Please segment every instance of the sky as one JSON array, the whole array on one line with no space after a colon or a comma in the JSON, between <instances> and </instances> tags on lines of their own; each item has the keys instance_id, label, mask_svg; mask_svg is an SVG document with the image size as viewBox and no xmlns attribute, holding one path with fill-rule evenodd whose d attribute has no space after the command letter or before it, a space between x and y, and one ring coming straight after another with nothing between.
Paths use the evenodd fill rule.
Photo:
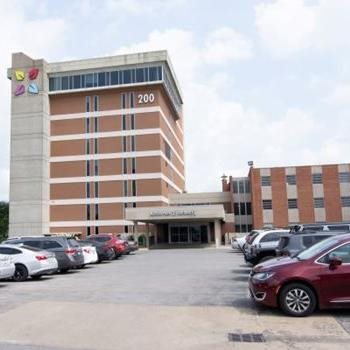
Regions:
<instances>
[{"instance_id":1,"label":"sky","mask_svg":"<svg viewBox=\"0 0 350 350\"><path fill-rule=\"evenodd\" d=\"M2 26L0 42L0 136L2 143L0 150L0 200L8 200L9 176L10 121L10 83L5 70L11 66L11 53L21 51L33 58L43 58L49 62L163 49L168 50L184 96L186 187L188 192L220 190L220 175L246 176L248 171L247 161L254 161L254 166L259 167L350 162L350 42L348 38L350 31L350 0L201 0L62 0L58 1L42 0L0 0L0 22Z\"/></svg>"}]
</instances>

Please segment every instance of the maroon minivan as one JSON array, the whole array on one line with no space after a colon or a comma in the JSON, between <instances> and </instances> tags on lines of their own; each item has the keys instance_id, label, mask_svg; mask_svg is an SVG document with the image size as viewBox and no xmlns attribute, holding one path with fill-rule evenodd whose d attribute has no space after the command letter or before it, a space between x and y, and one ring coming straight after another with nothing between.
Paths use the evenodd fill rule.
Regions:
<instances>
[{"instance_id":1,"label":"maroon minivan","mask_svg":"<svg viewBox=\"0 0 350 350\"><path fill-rule=\"evenodd\" d=\"M249 287L251 295L255 301L272 307L280 307L286 314L294 316L305 316L310 314L317 308L322 309L339 307L344 308L350 307L350 233L331 237L316 244L292 257L283 257L269 260L254 267L251 272L249 280Z\"/></svg>"}]
</instances>

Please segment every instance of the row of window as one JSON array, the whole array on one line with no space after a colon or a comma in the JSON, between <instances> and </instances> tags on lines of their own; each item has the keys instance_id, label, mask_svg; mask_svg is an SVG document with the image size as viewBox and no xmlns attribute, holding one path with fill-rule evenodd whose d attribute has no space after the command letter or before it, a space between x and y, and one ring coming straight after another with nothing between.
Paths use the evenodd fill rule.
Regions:
<instances>
[{"instance_id":1,"label":"row of window","mask_svg":"<svg viewBox=\"0 0 350 350\"><path fill-rule=\"evenodd\" d=\"M338 175L338 179L339 183L350 183L350 172L339 172ZM315 184L322 184L323 182L323 178L322 173L314 173L316 174L312 174L312 183ZM296 175L286 175L286 183L289 185L296 185L297 183L297 179ZM261 185L264 186L271 186L271 177L269 176L261 176Z\"/></svg>"},{"instance_id":2,"label":"row of window","mask_svg":"<svg viewBox=\"0 0 350 350\"><path fill-rule=\"evenodd\" d=\"M130 84L157 81L161 81L163 78L162 66L150 66L152 67L135 68L119 70L96 72L84 74L68 75L49 78L49 91L70 90L88 88L109 86Z\"/></svg>"},{"instance_id":3,"label":"row of window","mask_svg":"<svg viewBox=\"0 0 350 350\"><path fill-rule=\"evenodd\" d=\"M242 202L238 203L234 203L234 215L251 215L251 203L249 202Z\"/></svg>"},{"instance_id":4,"label":"row of window","mask_svg":"<svg viewBox=\"0 0 350 350\"><path fill-rule=\"evenodd\" d=\"M318 197L320 198L314 198L313 202L314 206L314 208L324 208L325 206L324 198L322 197ZM297 209L298 207L298 203L297 199L288 199L288 209ZM262 208L268 210L273 209L272 202L272 200L262 200ZM350 196L344 196L346 197L341 197L341 206L344 207L350 207Z\"/></svg>"},{"instance_id":5,"label":"row of window","mask_svg":"<svg viewBox=\"0 0 350 350\"><path fill-rule=\"evenodd\" d=\"M233 189L233 193L240 194L250 193L250 181L246 179L242 180L234 180L232 183Z\"/></svg>"},{"instance_id":6,"label":"row of window","mask_svg":"<svg viewBox=\"0 0 350 350\"><path fill-rule=\"evenodd\" d=\"M123 158L121 159L122 163L122 173L125 174L135 174L136 172L136 158ZM97 160L87 160L86 163L86 176L99 176L100 170L99 164L99 160L95 159Z\"/></svg>"}]
</instances>

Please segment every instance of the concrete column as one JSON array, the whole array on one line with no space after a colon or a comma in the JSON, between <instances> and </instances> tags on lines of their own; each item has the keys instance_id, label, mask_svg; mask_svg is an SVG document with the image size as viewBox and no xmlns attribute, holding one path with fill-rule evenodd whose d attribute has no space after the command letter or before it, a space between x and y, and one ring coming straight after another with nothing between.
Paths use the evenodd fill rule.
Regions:
<instances>
[{"instance_id":1,"label":"concrete column","mask_svg":"<svg viewBox=\"0 0 350 350\"><path fill-rule=\"evenodd\" d=\"M11 80L11 130L10 161L10 201L9 236L41 234L49 233L49 193L50 188L49 180L50 140L50 128L48 88L47 65L44 60L34 60L22 53L14 53L12 57L12 67L8 71L8 76ZM39 69L39 75L33 80L29 80L29 71L33 68ZM27 91L30 84L36 84L38 88L38 93L31 93ZM15 74L16 70L22 71L25 76L23 80L18 81ZM22 84L26 92L15 97L15 92Z\"/></svg>"},{"instance_id":2,"label":"concrete column","mask_svg":"<svg viewBox=\"0 0 350 350\"><path fill-rule=\"evenodd\" d=\"M219 220L215 220L214 225L215 238L215 242L216 248L219 248L221 245L221 225Z\"/></svg>"},{"instance_id":3,"label":"concrete column","mask_svg":"<svg viewBox=\"0 0 350 350\"><path fill-rule=\"evenodd\" d=\"M150 235L149 223L147 223L146 226L146 246L148 249L150 245L149 242L149 233Z\"/></svg>"},{"instance_id":4,"label":"concrete column","mask_svg":"<svg viewBox=\"0 0 350 350\"><path fill-rule=\"evenodd\" d=\"M139 243L138 242L138 236L139 238L138 231L138 226L137 228L138 223L137 221L133 221L134 229L134 238L135 242Z\"/></svg>"},{"instance_id":5,"label":"concrete column","mask_svg":"<svg viewBox=\"0 0 350 350\"><path fill-rule=\"evenodd\" d=\"M158 231L159 227L157 224L155 227L155 245L159 244L158 243Z\"/></svg>"}]
</instances>

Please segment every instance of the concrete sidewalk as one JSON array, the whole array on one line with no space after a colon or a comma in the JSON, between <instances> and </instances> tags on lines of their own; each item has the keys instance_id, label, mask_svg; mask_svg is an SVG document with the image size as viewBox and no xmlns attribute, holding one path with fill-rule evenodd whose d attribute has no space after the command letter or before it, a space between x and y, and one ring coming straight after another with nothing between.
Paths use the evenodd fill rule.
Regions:
<instances>
[{"instance_id":1,"label":"concrete sidewalk","mask_svg":"<svg viewBox=\"0 0 350 350\"><path fill-rule=\"evenodd\" d=\"M350 337L332 317L318 316L300 319L273 315L266 316L243 313L234 308L226 307L206 306L121 305L98 303L40 301L28 303L0 315L0 338L3 343L27 344L62 349L135 350L133 349L151 350L158 349L177 350L254 349L330 349L342 349L350 343ZM228 343L228 332L245 332L264 333L267 343Z\"/></svg>"}]
</instances>

